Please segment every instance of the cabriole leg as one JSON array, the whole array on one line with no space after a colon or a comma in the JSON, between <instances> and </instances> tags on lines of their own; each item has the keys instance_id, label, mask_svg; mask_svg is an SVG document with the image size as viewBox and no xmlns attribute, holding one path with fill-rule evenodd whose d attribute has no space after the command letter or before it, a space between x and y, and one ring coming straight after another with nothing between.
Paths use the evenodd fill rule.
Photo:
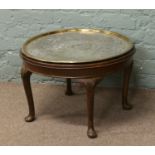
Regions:
<instances>
[{"instance_id":1,"label":"cabriole leg","mask_svg":"<svg viewBox=\"0 0 155 155\"><path fill-rule=\"evenodd\" d=\"M87 134L89 138L96 138L97 136L97 134L94 127L94 102L95 88L99 79L84 79L83 82L86 88L87 104L88 121L88 127Z\"/></svg>"},{"instance_id":2,"label":"cabriole leg","mask_svg":"<svg viewBox=\"0 0 155 155\"><path fill-rule=\"evenodd\" d=\"M28 104L29 112L28 116L25 117L25 121L28 122L32 122L35 118L35 111L33 97L31 88L30 77L32 73L25 68L25 66L23 66L21 70L21 76L23 83L24 88L27 99Z\"/></svg>"},{"instance_id":3,"label":"cabriole leg","mask_svg":"<svg viewBox=\"0 0 155 155\"><path fill-rule=\"evenodd\" d=\"M133 61L131 64L124 69L124 76L123 83L122 98L122 106L124 110L129 110L133 108L134 107L130 104L129 104L127 99L128 93L129 81L132 69L133 63Z\"/></svg>"},{"instance_id":4,"label":"cabriole leg","mask_svg":"<svg viewBox=\"0 0 155 155\"><path fill-rule=\"evenodd\" d=\"M67 85L65 94L69 96L73 95L74 94L72 90L72 85L71 80L72 79L68 78L67 77L66 82Z\"/></svg>"}]
</instances>

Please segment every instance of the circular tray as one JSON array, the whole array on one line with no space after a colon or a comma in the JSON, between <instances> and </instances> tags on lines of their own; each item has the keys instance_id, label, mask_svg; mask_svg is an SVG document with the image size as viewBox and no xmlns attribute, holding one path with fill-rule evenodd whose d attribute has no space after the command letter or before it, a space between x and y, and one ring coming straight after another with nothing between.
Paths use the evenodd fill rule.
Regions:
<instances>
[{"instance_id":1,"label":"circular tray","mask_svg":"<svg viewBox=\"0 0 155 155\"><path fill-rule=\"evenodd\" d=\"M61 29L63 30L59 30L46 33L33 37L26 41L26 42L23 46L21 52L27 57L37 60L46 62L57 63L83 63L101 61L114 58L123 55L132 50L132 49L134 45L133 44L127 37L115 32L108 31L100 29Z\"/></svg>"}]
</instances>

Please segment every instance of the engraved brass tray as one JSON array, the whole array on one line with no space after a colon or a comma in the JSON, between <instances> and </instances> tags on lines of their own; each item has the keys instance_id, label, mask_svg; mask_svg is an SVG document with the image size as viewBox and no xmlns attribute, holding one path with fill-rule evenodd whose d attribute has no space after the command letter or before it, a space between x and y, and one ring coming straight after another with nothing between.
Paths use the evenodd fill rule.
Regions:
<instances>
[{"instance_id":1,"label":"engraved brass tray","mask_svg":"<svg viewBox=\"0 0 155 155\"><path fill-rule=\"evenodd\" d=\"M21 50L22 54L30 58L41 61L53 63L83 63L101 61L117 57L125 54L130 51L133 47L134 46L132 42L125 36L118 33L105 30L101 29L81 29L75 28L73 29L64 29L50 32L35 36L26 41Z\"/></svg>"}]
</instances>

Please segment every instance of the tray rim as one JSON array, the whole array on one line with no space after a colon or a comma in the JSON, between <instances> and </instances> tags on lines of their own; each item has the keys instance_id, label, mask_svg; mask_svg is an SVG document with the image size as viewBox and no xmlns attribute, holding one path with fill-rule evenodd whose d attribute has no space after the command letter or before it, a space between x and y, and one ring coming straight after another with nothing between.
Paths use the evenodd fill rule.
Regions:
<instances>
[{"instance_id":1,"label":"tray rim","mask_svg":"<svg viewBox=\"0 0 155 155\"><path fill-rule=\"evenodd\" d=\"M117 32L107 30L100 28L67 28L65 29L60 29L47 32L42 33L37 35L35 35L26 40L21 48L20 53L27 57L31 59L34 59L42 62L53 63L68 63L72 64L77 63L89 63L93 62L104 61L106 60L115 58L123 55L126 54L131 51L134 47L134 42L129 39L126 35L123 35ZM55 34L65 33L66 32L78 32L86 34L91 33L100 33L108 36L112 36L117 37L125 41L132 46L131 47L131 48L122 54L117 55L109 58L96 60L86 61L87 62L81 61L82 62L78 61L68 61L70 60L63 61L59 60L61 61L48 61L44 59L40 59L39 57L39 59L34 56L33 56L27 52L26 47L28 44L37 39L40 38L50 35Z\"/></svg>"}]
</instances>

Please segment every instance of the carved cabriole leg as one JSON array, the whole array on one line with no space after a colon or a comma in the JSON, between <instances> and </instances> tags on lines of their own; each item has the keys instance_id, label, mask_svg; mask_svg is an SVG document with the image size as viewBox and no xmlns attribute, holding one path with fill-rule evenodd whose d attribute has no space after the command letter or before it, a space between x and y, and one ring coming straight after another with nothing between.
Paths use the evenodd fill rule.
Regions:
<instances>
[{"instance_id":1,"label":"carved cabriole leg","mask_svg":"<svg viewBox=\"0 0 155 155\"><path fill-rule=\"evenodd\" d=\"M133 108L134 107L130 104L129 104L127 99L128 93L129 81L132 69L133 63L133 61L131 64L124 69L124 76L123 83L122 98L122 106L124 110L129 110Z\"/></svg>"},{"instance_id":2,"label":"carved cabriole leg","mask_svg":"<svg viewBox=\"0 0 155 155\"><path fill-rule=\"evenodd\" d=\"M29 113L27 117L25 117L25 121L28 122L32 122L35 118L35 111L33 97L31 88L30 77L32 73L26 69L24 65L23 66L21 70L21 76L23 83L24 88L27 99L29 111Z\"/></svg>"},{"instance_id":3,"label":"carved cabriole leg","mask_svg":"<svg viewBox=\"0 0 155 155\"><path fill-rule=\"evenodd\" d=\"M86 79L80 80L83 84L84 82L84 84L86 88L87 101L87 105L88 121L88 127L87 134L89 138L96 138L97 136L97 134L94 128L94 102L95 88L97 84L100 80L99 78L96 78L92 79Z\"/></svg>"},{"instance_id":4,"label":"carved cabriole leg","mask_svg":"<svg viewBox=\"0 0 155 155\"><path fill-rule=\"evenodd\" d=\"M71 80L72 79L68 78L66 80L67 85L65 94L69 96L70 96L74 94L72 90L72 85Z\"/></svg>"}]
</instances>

